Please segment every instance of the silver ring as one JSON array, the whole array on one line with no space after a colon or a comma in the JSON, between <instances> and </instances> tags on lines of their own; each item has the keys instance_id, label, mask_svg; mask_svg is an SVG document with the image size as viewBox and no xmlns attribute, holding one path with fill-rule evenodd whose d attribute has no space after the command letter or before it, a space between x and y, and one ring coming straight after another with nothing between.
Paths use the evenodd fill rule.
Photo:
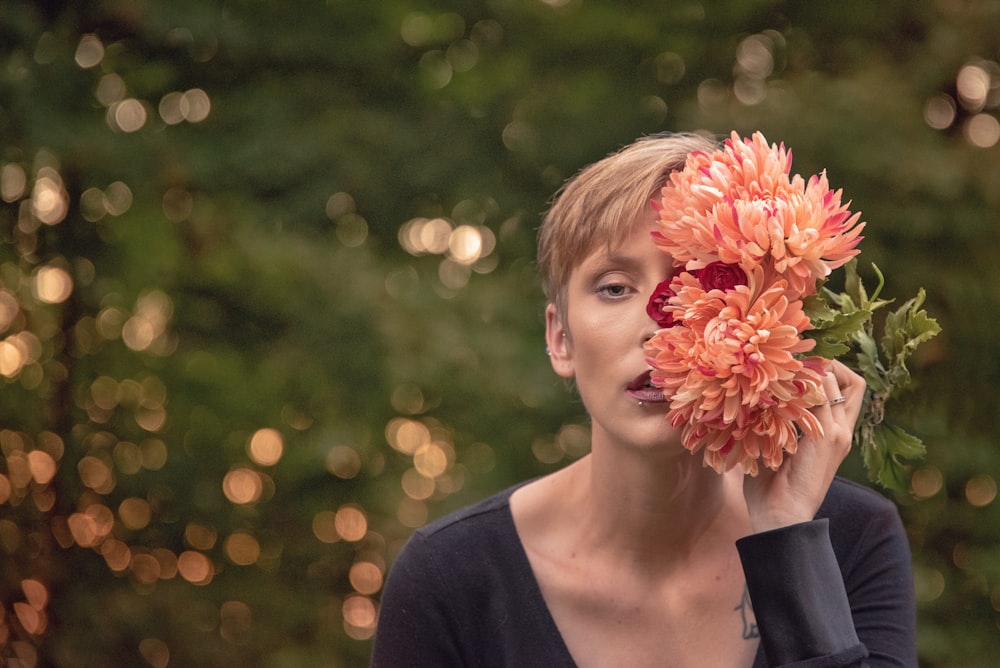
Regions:
<instances>
[{"instance_id":1,"label":"silver ring","mask_svg":"<svg viewBox=\"0 0 1000 668\"><path fill-rule=\"evenodd\" d=\"M846 399L843 395L839 397L831 400L827 402L827 405L834 405L838 404L843 403L847 400Z\"/></svg>"}]
</instances>

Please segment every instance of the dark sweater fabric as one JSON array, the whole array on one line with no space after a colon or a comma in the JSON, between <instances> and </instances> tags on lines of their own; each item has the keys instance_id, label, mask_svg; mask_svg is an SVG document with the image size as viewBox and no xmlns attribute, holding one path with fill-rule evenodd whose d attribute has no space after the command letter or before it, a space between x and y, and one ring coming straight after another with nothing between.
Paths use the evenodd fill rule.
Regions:
<instances>
[{"instance_id":1,"label":"dark sweater fabric","mask_svg":"<svg viewBox=\"0 0 1000 668\"><path fill-rule=\"evenodd\" d=\"M815 520L742 538L737 543L761 640L753 668L775 667L916 666L915 617L909 545L894 504L870 489L836 478ZM416 530L394 563L383 592L372 660L374 668L482 667L575 668L574 662L548 610L514 525L509 503L514 487ZM708 657L704 665L718 665Z\"/></svg>"}]
</instances>

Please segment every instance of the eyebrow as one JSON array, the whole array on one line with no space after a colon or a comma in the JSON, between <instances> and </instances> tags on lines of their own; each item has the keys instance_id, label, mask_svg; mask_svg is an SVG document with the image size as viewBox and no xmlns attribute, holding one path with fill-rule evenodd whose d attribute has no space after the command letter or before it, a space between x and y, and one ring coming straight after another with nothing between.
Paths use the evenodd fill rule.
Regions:
<instances>
[{"instance_id":1,"label":"eyebrow","mask_svg":"<svg viewBox=\"0 0 1000 668\"><path fill-rule=\"evenodd\" d=\"M578 268L582 277L589 281L593 280L606 273L614 270L637 271L641 265L641 261L633 256L614 253L609 253L599 256L593 255L582 263Z\"/></svg>"},{"instance_id":2,"label":"eyebrow","mask_svg":"<svg viewBox=\"0 0 1000 668\"><path fill-rule=\"evenodd\" d=\"M582 264L586 265L592 263L595 269L603 270L621 267L627 269L635 269L641 265L641 261L633 256L614 253L609 253L597 258L593 255Z\"/></svg>"}]
</instances>

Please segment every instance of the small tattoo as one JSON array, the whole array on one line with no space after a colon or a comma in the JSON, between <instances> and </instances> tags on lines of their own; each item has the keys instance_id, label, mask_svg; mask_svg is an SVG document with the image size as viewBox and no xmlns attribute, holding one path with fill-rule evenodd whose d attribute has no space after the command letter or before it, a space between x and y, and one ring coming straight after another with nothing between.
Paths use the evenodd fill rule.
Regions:
<instances>
[{"instance_id":1,"label":"small tattoo","mask_svg":"<svg viewBox=\"0 0 1000 668\"><path fill-rule=\"evenodd\" d=\"M740 602L733 610L740 611L743 625L743 632L742 637L746 640L758 638L760 637L747 587L745 584Z\"/></svg>"}]
</instances>

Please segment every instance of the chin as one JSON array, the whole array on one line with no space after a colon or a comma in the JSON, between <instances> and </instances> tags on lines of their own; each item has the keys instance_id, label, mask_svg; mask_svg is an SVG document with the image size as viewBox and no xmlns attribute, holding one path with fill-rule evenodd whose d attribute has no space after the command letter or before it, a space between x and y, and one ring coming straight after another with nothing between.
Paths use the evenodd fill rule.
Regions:
<instances>
[{"instance_id":1,"label":"chin","mask_svg":"<svg viewBox=\"0 0 1000 668\"><path fill-rule=\"evenodd\" d=\"M649 430L636 444L643 449L671 455L676 454L690 456L689 451L684 448L680 430L672 427L664 420L658 428Z\"/></svg>"}]
</instances>

